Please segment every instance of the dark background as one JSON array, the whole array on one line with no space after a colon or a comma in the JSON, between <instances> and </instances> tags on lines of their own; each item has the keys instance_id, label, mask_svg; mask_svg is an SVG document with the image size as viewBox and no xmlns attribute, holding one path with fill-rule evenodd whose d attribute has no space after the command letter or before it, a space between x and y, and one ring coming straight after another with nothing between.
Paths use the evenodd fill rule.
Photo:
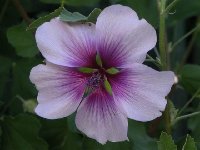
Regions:
<instances>
[{"instance_id":1,"label":"dark background","mask_svg":"<svg viewBox=\"0 0 200 150\"><path fill-rule=\"evenodd\" d=\"M60 0L0 0L0 150L94 150L156 150L158 137L163 129L163 125L162 121L158 121L143 123L129 120L129 142L109 143L103 146L93 140L88 138L83 135L76 129L74 121L74 114L67 118L56 120L49 120L43 119L35 115L33 111L36 101L37 92L33 84L30 83L29 74L32 67L42 62L43 58L39 52L36 45L34 35L35 29L26 32L26 28L33 20L52 12L60 6ZM170 52L170 70L173 70L179 78L179 83L174 87L170 97L176 108L180 109L195 92L200 86L200 54L200 34L199 29L197 29L185 39ZM65 4L65 8L72 12L77 11L87 16L94 8L104 8L112 4L118 3L129 6L137 12L140 18L144 18L158 30L159 15L156 0L77 0L66 0ZM200 24L200 0L180 0L180 2L172 9L167 17L167 27L166 34L169 46L175 42L188 32ZM187 134L189 134L194 138L198 145L200 145L200 116L195 117L181 121L173 127L173 139L180 150ZM184 114L200 110L198 96L184 113ZM149 54L155 59L155 54L152 50ZM150 63L146 63L152 67L160 69ZM186 68L185 64L194 64ZM169 4L171 0L166 3Z\"/></svg>"}]
</instances>

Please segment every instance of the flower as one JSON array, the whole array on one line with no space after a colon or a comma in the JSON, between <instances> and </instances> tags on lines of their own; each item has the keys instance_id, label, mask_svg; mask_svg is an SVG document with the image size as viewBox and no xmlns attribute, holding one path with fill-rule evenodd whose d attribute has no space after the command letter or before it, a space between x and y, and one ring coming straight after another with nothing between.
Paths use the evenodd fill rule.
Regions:
<instances>
[{"instance_id":1,"label":"flower","mask_svg":"<svg viewBox=\"0 0 200 150\"><path fill-rule=\"evenodd\" d=\"M152 120L162 115L162 111L164 110L167 103L165 97L169 92L174 81L174 74L169 71L158 72L142 64L146 57L146 53L155 46L157 39L155 29L144 19L139 20L137 14L133 10L128 7L120 5L113 5L104 9L97 19L96 25L91 23L79 24L71 24L65 23L56 18L41 25L36 32L36 40L38 48L46 60L46 64L41 64L33 68L30 74L30 80L35 84L38 91L38 104L35 111L39 116L50 119L55 119L65 117L77 111L75 120L77 128L89 137L94 139L103 144L109 141L115 142L120 141L127 140L128 118L143 122Z\"/></svg>"}]
</instances>

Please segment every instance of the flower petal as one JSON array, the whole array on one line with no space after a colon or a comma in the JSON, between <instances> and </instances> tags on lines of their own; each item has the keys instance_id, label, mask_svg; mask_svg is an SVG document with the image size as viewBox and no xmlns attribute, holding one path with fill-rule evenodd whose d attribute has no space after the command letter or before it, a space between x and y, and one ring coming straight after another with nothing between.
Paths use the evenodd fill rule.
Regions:
<instances>
[{"instance_id":1,"label":"flower petal","mask_svg":"<svg viewBox=\"0 0 200 150\"><path fill-rule=\"evenodd\" d=\"M39 116L50 119L55 119L65 117L73 113L77 108L81 100L84 90L87 79L81 74L73 70L66 67L63 67L47 63L47 65L39 65L33 68L30 74L30 78L32 82L36 85L36 87L39 91L37 99L39 103L35 110L35 111Z\"/></svg>"},{"instance_id":2,"label":"flower petal","mask_svg":"<svg viewBox=\"0 0 200 150\"><path fill-rule=\"evenodd\" d=\"M159 72L148 67L144 65L136 63L132 65L132 68L126 69L125 69L114 77L109 80L112 86L113 93L115 101L121 102L126 112L128 117L139 121L149 121L154 119L162 115L161 113L165 108L167 102L165 98L165 96L169 93L172 86L174 82L174 74L170 71L165 71Z\"/></svg>"},{"instance_id":3,"label":"flower petal","mask_svg":"<svg viewBox=\"0 0 200 150\"><path fill-rule=\"evenodd\" d=\"M98 39L97 44L98 42L98 50L104 63L106 61L108 67L118 67L125 66L134 62L141 63L145 60L147 52L154 47L157 41L156 31L145 19L139 20L137 14L133 10L128 7L120 5L113 5L104 9L100 15L97 20L96 27L96 34Z\"/></svg>"},{"instance_id":4,"label":"flower petal","mask_svg":"<svg viewBox=\"0 0 200 150\"><path fill-rule=\"evenodd\" d=\"M66 66L71 67L76 67L87 66L87 67L91 65L96 53L96 49L94 41L94 34L95 28L93 24L73 24L73 27L68 24L61 21L57 18L55 18L50 21L43 24L37 29L36 34L36 39L37 45L39 49L42 54L48 61L58 65Z\"/></svg>"},{"instance_id":5,"label":"flower petal","mask_svg":"<svg viewBox=\"0 0 200 150\"><path fill-rule=\"evenodd\" d=\"M76 122L77 128L88 136L88 137L96 139L99 143L105 144L107 140L110 141L114 142L127 140L127 134L128 124L127 119L121 112L118 108L119 106L114 102L113 97L109 95L106 91L100 90L98 90L90 95L87 99L84 100L78 109L78 111L76 117Z\"/></svg>"}]
</instances>

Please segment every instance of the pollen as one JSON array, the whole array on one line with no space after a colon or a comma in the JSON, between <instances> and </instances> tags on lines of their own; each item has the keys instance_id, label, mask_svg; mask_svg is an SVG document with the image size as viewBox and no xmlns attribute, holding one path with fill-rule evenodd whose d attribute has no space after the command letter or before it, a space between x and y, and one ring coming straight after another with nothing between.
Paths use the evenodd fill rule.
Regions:
<instances>
[{"instance_id":1,"label":"pollen","mask_svg":"<svg viewBox=\"0 0 200 150\"><path fill-rule=\"evenodd\" d=\"M87 86L93 89L95 89L99 87L103 82L103 80L102 73L101 75L98 71L97 73L93 73L91 77L89 79L87 83Z\"/></svg>"}]
</instances>

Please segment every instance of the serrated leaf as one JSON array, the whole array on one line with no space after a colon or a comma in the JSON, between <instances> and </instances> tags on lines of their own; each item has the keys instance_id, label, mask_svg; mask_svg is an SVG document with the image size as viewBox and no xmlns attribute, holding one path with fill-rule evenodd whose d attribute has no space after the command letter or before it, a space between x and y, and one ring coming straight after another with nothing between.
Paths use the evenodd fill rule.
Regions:
<instances>
[{"instance_id":1,"label":"serrated leaf","mask_svg":"<svg viewBox=\"0 0 200 150\"><path fill-rule=\"evenodd\" d=\"M7 33L7 37L9 42L15 49L16 53L18 56L27 57L33 57L39 52L37 47L36 44L35 39L32 33L26 31L26 25L25 23L21 23L21 24L14 26L8 29Z\"/></svg>"},{"instance_id":2,"label":"serrated leaf","mask_svg":"<svg viewBox=\"0 0 200 150\"><path fill-rule=\"evenodd\" d=\"M68 22L82 22L87 20L87 17L86 17L78 12L74 12L72 13L65 9L63 9L60 15L60 20Z\"/></svg>"},{"instance_id":3,"label":"serrated leaf","mask_svg":"<svg viewBox=\"0 0 200 150\"><path fill-rule=\"evenodd\" d=\"M101 12L101 9L97 8L95 8L89 15L87 18L88 22L96 23L97 19L97 18Z\"/></svg>"},{"instance_id":4,"label":"serrated leaf","mask_svg":"<svg viewBox=\"0 0 200 150\"><path fill-rule=\"evenodd\" d=\"M59 7L59 8L50 13L49 14L39 18L32 22L26 29L27 31L30 30L38 28L39 26L45 22L47 22L51 20L53 18L58 17L63 9L63 7Z\"/></svg>"},{"instance_id":5,"label":"serrated leaf","mask_svg":"<svg viewBox=\"0 0 200 150\"><path fill-rule=\"evenodd\" d=\"M162 132L160 137L160 141L156 142L158 143L158 150L177 150L177 146L175 145L173 140L171 136L171 135L166 134L168 133Z\"/></svg>"},{"instance_id":6,"label":"serrated leaf","mask_svg":"<svg viewBox=\"0 0 200 150\"><path fill-rule=\"evenodd\" d=\"M191 135L196 141L196 145L198 148L199 150L200 146L200 141L199 143L200 139L200 135L199 137L200 133L200 129L199 127L200 123L200 119L199 115L192 117L188 119L187 125L189 130L191 131ZM200 109L200 105L197 109L193 109L193 111L199 111Z\"/></svg>"},{"instance_id":7,"label":"serrated leaf","mask_svg":"<svg viewBox=\"0 0 200 150\"><path fill-rule=\"evenodd\" d=\"M170 117L171 123L173 123L174 122L178 112L178 109L176 109L173 103L171 102L173 101L168 100L169 105Z\"/></svg>"},{"instance_id":8,"label":"serrated leaf","mask_svg":"<svg viewBox=\"0 0 200 150\"><path fill-rule=\"evenodd\" d=\"M68 6L86 6L93 7L100 1L98 0L65 0L64 3ZM49 4L60 4L61 1L59 0L40 0L41 2Z\"/></svg>"},{"instance_id":9,"label":"serrated leaf","mask_svg":"<svg viewBox=\"0 0 200 150\"><path fill-rule=\"evenodd\" d=\"M2 132L3 130L2 139L2 146L1 150L46 150L49 148L48 147L45 141L38 137L39 133L38 133L41 126L40 127L40 122L34 117L30 115L21 114L13 118L14 117L6 117L3 119L2 126Z\"/></svg>"},{"instance_id":10,"label":"serrated leaf","mask_svg":"<svg viewBox=\"0 0 200 150\"><path fill-rule=\"evenodd\" d=\"M181 71L181 83L187 91L193 94L200 88L200 66L198 65L194 65L188 64L184 66Z\"/></svg>"},{"instance_id":11,"label":"serrated leaf","mask_svg":"<svg viewBox=\"0 0 200 150\"><path fill-rule=\"evenodd\" d=\"M89 17L87 17L83 15L78 12L74 12L72 13L65 9L64 8L60 15L60 20L61 20L65 22L69 22L73 23L78 22L84 23L89 22L96 23L96 20L99 15L101 11L100 9L96 8L87 16Z\"/></svg>"},{"instance_id":12,"label":"serrated leaf","mask_svg":"<svg viewBox=\"0 0 200 150\"><path fill-rule=\"evenodd\" d=\"M119 73L119 70L116 68L113 67L108 69L105 71L109 74L113 74L112 75Z\"/></svg>"},{"instance_id":13,"label":"serrated leaf","mask_svg":"<svg viewBox=\"0 0 200 150\"><path fill-rule=\"evenodd\" d=\"M182 150L197 150L194 140L190 135L187 135L187 137L184 145Z\"/></svg>"}]
</instances>

